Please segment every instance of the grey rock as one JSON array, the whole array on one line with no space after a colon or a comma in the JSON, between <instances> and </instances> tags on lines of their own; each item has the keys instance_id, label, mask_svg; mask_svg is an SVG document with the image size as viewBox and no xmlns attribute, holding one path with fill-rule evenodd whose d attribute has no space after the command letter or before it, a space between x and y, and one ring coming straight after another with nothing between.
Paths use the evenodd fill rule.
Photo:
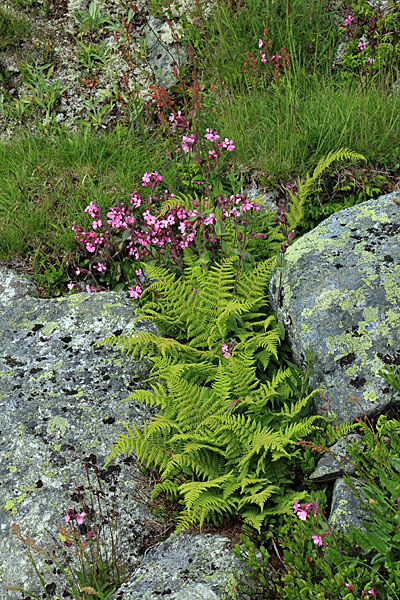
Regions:
<instances>
[{"instance_id":1,"label":"grey rock","mask_svg":"<svg viewBox=\"0 0 400 600\"><path fill-rule=\"evenodd\" d=\"M336 479L345 473L352 476L355 472L355 467L350 461L349 463L350 456L346 449L348 445L359 444L362 449L361 437L357 434L348 434L347 439L341 438L333 445L329 449L332 453L325 453L319 461L317 466L311 474L310 479L316 482L324 482Z\"/></svg>"},{"instance_id":2,"label":"grey rock","mask_svg":"<svg viewBox=\"0 0 400 600\"><path fill-rule=\"evenodd\" d=\"M330 403L331 410L339 422L352 422L365 411L368 416L387 411L400 400L399 395L377 373L381 368L399 361L400 333L400 207L400 192L395 192L335 213L290 246L286 254L287 268L283 273L280 298L277 310L278 318L285 326L296 363L304 365L306 349L310 346L319 360L310 381L312 389L322 388L324 396ZM279 278L275 269L270 280L269 297L272 308L276 309ZM323 397L316 400L317 414L326 415ZM358 402L351 399L358 396Z\"/></svg>"},{"instance_id":3,"label":"grey rock","mask_svg":"<svg viewBox=\"0 0 400 600\"><path fill-rule=\"evenodd\" d=\"M237 583L237 578L241 571L239 560L227 550L228 539L219 535L203 534L199 535L180 534L169 539L159 545L146 556L129 581L120 588L113 597L114 600L157 600L161 596L165 596L173 600L214 600L236 598L235 588Z\"/></svg>"},{"instance_id":4,"label":"grey rock","mask_svg":"<svg viewBox=\"0 0 400 600\"><path fill-rule=\"evenodd\" d=\"M187 51L180 44L174 43L169 26L163 21L152 16L148 16L148 23L144 29L145 35L145 44L149 63L153 71L156 76L158 85L167 89L177 82L173 74L173 64L175 63L177 69L187 61Z\"/></svg>"},{"instance_id":5,"label":"grey rock","mask_svg":"<svg viewBox=\"0 0 400 600\"><path fill-rule=\"evenodd\" d=\"M329 519L329 524L339 530L344 532L348 532L351 525L365 531L364 522L369 513L368 506L365 501L360 499L352 493L349 487L342 478L336 480L334 485L331 508ZM356 490L360 492L362 484L358 479L352 478L352 482Z\"/></svg>"},{"instance_id":6,"label":"grey rock","mask_svg":"<svg viewBox=\"0 0 400 600\"><path fill-rule=\"evenodd\" d=\"M150 514L135 499L138 489L138 470L133 461L119 461L118 465L112 464L102 471L112 443L127 423L135 422L140 425L150 417L150 411L135 401L120 403L132 390L144 387L141 382L148 373L149 364L146 360L130 362L110 347L90 347L93 342L119 331L157 331L153 325L143 321L132 327L132 301L115 293L81 294L52 300L36 299L26 295L35 291L28 279L1 269L0 338L0 457L0 525L1 533L0 558L1 598L20 598L15 591L4 591L3 583L38 591L38 580L23 545L12 532L13 523L19 525L22 536L28 536L47 552L54 546L48 530L57 538L59 526L65 524L63 517L69 508L77 508L76 487L80 488L87 502L88 486L84 464L99 466L104 496L104 513L113 503L120 520L121 547L125 559L132 564L138 564L140 549L150 535L145 526ZM46 583L55 585L61 597L65 582L45 561L45 557L37 553L35 559L40 570L44 570ZM103 542L110 545L109 533L106 529Z\"/></svg>"},{"instance_id":7,"label":"grey rock","mask_svg":"<svg viewBox=\"0 0 400 600\"><path fill-rule=\"evenodd\" d=\"M15 301L30 296L38 296L38 292L36 287L32 280L28 276L18 273L14 270L9 269L0 264L0 310L4 305L11 304Z\"/></svg>"},{"instance_id":8,"label":"grey rock","mask_svg":"<svg viewBox=\"0 0 400 600\"><path fill-rule=\"evenodd\" d=\"M132 399L121 403L132 391L147 387L143 380L148 376L150 364L147 360L129 360L110 346L91 346L95 342L107 336L144 331L158 334L155 325L145 320L132 325L134 302L123 293L108 292L93 294L82 293L55 299L34 298L37 289L27 277L0 265L0 537L0 600L18 600L21 594L4 586L17 586L36 594L41 592L37 576L19 536L31 539L47 554L56 547L60 528L69 508L81 512L78 488L85 503L85 524L93 530L89 484L85 469L87 463L92 490L99 489L93 466L97 466L102 492L100 496L101 511L94 505L99 526L104 525L99 539L103 551L111 552L111 534L107 525L114 509L116 524L111 530L119 536L118 554L129 567L127 577L133 572L134 589L144 589L144 579L149 587L146 597L151 597L154 580L146 579L154 561L161 561L165 586L172 582L178 598L223 598L239 562L225 547L227 539L210 536L194 536L173 540L143 557L143 550L155 537L164 533L164 525L145 508L143 501L147 498L143 481L134 455L114 461L103 469L112 444L126 424L141 427L151 416L153 410ZM60 597L70 589L64 577L43 553L34 551L36 546L31 549L38 569L52 593ZM69 554L73 567L80 569L74 553ZM58 550L56 555L63 569L67 564ZM134 571L143 562L140 572ZM69 553L75 548L63 548Z\"/></svg>"}]
</instances>

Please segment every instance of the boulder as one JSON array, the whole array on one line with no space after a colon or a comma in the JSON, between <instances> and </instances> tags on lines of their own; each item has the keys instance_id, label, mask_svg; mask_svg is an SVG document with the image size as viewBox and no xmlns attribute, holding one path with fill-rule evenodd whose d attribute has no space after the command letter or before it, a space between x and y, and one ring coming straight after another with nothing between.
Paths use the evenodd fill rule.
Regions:
<instances>
[{"instance_id":1,"label":"boulder","mask_svg":"<svg viewBox=\"0 0 400 600\"><path fill-rule=\"evenodd\" d=\"M383 413L395 416L400 397L376 372L388 365L400 365L400 192L395 192L334 214L292 244L285 255L287 267L282 276L280 296L278 301L279 274L276 270L270 279L269 296L272 307L285 327L296 363L304 366L306 348L310 347L319 359L310 380L310 389L323 388L323 396L314 401L317 414L325 415L328 406L339 423L352 422L364 412L370 417L377 417ZM341 530L348 530L350 523L361 527L362 519L368 516L368 508L352 494L341 476L344 470L350 476L355 470L345 460L340 463L327 454L322 457L310 478L317 481L335 480L329 521ZM341 438L330 450L345 457L345 440ZM358 435L350 434L346 443L360 443ZM361 485L354 479L356 487Z\"/></svg>"},{"instance_id":2,"label":"boulder","mask_svg":"<svg viewBox=\"0 0 400 600\"><path fill-rule=\"evenodd\" d=\"M315 482L324 482L336 479L345 473L348 475L354 475L356 470L355 465L350 460L350 455L347 449L348 445L358 444L361 448L363 447L361 437L357 434L348 434L347 438L341 438L329 448L330 452L323 455L310 477L311 480Z\"/></svg>"},{"instance_id":3,"label":"boulder","mask_svg":"<svg viewBox=\"0 0 400 600\"><path fill-rule=\"evenodd\" d=\"M140 428L150 417L152 410L135 401L121 402L132 390L145 388L150 365L148 360L129 360L110 346L91 346L95 342L108 335L145 331L158 332L149 320L132 325L133 301L121 293L109 292L94 294L82 293L55 299L34 298L36 290L29 279L0 266L0 482L0 599L17 600L22 594L3 586L19 586L34 593L42 593L37 576L19 536L25 538L51 595L63 596L69 588L60 570L43 554L34 550L38 546L48 553L55 547L60 526L68 527L64 519L67 511L86 512L80 533L83 537L93 525L92 507L97 511L98 524L102 527L100 545L110 554L111 543L110 520L118 533L120 552L133 573L143 560L145 548L154 544L154 537L164 535L164 526L145 506L147 482L142 478L134 456L112 462L103 470L112 442L124 429L124 424L134 423ZM218 591L234 570L231 553L223 547L222 540L214 541L204 536L193 537L190 545L203 556L218 546L219 560L214 563L222 567L217 586L199 575L193 582L194 589L205 589L204 598L221 597ZM182 599L188 596L177 591L174 598ZM66 553L75 549L65 547L57 540ZM73 553L71 562L78 568ZM173 561L168 572L174 573ZM93 470L98 466L98 479ZM192 559L197 561L195 550Z\"/></svg>"},{"instance_id":4,"label":"boulder","mask_svg":"<svg viewBox=\"0 0 400 600\"><path fill-rule=\"evenodd\" d=\"M128 582L120 588L113 598L117 600L158 600L162 595L174 600L209 600L228 599L236 597L235 589L237 582L237 560L233 555L226 552L227 538L219 535L184 535L180 534L176 537L165 541L149 552Z\"/></svg>"},{"instance_id":5,"label":"boulder","mask_svg":"<svg viewBox=\"0 0 400 600\"><path fill-rule=\"evenodd\" d=\"M292 244L285 255L287 267L282 276L280 295L278 302L279 274L275 269L270 281L269 296L273 310L277 309L278 319L284 324L296 363L304 365L305 351L310 346L319 361L310 380L311 389L324 388L323 397L317 399L315 407L318 414L326 415L327 401L333 414L339 422L352 422L364 412L369 416L389 413L398 405L399 395L376 373L387 365L400 364L400 192L395 192L338 212L331 216Z\"/></svg>"}]
</instances>

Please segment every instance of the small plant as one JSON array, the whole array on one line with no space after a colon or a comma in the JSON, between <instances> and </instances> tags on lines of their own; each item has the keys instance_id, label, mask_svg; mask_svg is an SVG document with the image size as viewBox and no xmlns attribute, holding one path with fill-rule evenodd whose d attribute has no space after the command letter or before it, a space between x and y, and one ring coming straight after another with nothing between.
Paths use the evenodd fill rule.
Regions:
<instances>
[{"instance_id":1,"label":"small plant","mask_svg":"<svg viewBox=\"0 0 400 600\"><path fill-rule=\"evenodd\" d=\"M27 40L31 29L29 23L25 17L12 14L11 12L4 7L0 7L0 52L8 48L13 48L17 46L23 41Z\"/></svg>"},{"instance_id":2,"label":"small plant","mask_svg":"<svg viewBox=\"0 0 400 600\"><path fill-rule=\"evenodd\" d=\"M112 29L116 26L111 19L105 15L101 9L101 2L94 0L90 3L88 11L83 10L79 10L74 13L73 17L79 28L81 36L85 33L93 33L97 30Z\"/></svg>"},{"instance_id":3,"label":"small plant","mask_svg":"<svg viewBox=\"0 0 400 600\"><path fill-rule=\"evenodd\" d=\"M48 259L40 248L34 254L33 263L33 267L35 271L35 279L47 296L51 292L52 296L57 297L62 295L62 291L69 279L66 264L62 259L57 258L51 264Z\"/></svg>"},{"instance_id":4,"label":"small plant","mask_svg":"<svg viewBox=\"0 0 400 600\"><path fill-rule=\"evenodd\" d=\"M53 111L56 105L64 92L69 88L71 84L65 86L60 88L61 83L60 79L50 80L55 66L48 64L43 66L26 64L20 66L23 84L31 90L32 103L42 108L45 112L45 124L50 124ZM45 73L47 68L47 73Z\"/></svg>"},{"instance_id":5,"label":"small plant","mask_svg":"<svg viewBox=\"0 0 400 600\"><path fill-rule=\"evenodd\" d=\"M109 105L103 105L102 107L98 107L96 101L88 100L85 104L86 111L90 121L81 121L82 125L85 123L90 126L97 130L100 128L104 128L107 127L103 124L105 117L111 113L114 107L114 102Z\"/></svg>"},{"instance_id":6,"label":"small plant","mask_svg":"<svg viewBox=\"0 0 400 600\"><path fill-rule=\"evenodd\" d=\"M78 59L79 66L84 68L87 73L94 71L95 72L100 69L104 70L112 62L110 58L110 49L105 42L98 44L86 44L83 42L79 42Z\"/></svg>"},{"instance_id":7,"label":"small plant","mask_svg":"<svg viewBox=\"0 0 400 600\"><path fill-rule=\"evenodd\" d=\"M57 567L59 573L63 574L68 584L68 593L76 600L82 600L91 594L102 600L106 600L126 581L128 573L128 567L123 565L120 554L114 507L103 514L102 503L106 501L97 469L93 466L99 489L92 490L88 465L85 465L89 491L90 505L85 503L80 487L76 489L80 504L80 509L69 508L63 518L64 524L59 527L59 532L57 537L48 532L55 545L54 549L47 551L37 545L35 541L29 537L23 535L18 525L13 524L13 532L26 548L28 557L34 568L46 599L51 600L50 591L51 585L47 584L36 563L34 553L39 554ZM20 591L32 598L38 600L42 597L17 585L10 586L6 585L7 589ZM106 536L111 546L108 550L105 541ZM95 509L94 502L94 496L97 500ZM98 508L99 514L95 514Z\"/></svg>"}]
</instances>

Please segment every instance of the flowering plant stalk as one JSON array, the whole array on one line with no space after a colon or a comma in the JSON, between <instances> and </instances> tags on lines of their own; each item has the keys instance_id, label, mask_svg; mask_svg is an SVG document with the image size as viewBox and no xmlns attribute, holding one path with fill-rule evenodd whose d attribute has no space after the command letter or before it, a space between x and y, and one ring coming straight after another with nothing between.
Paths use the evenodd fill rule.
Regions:
<instances>
[{"instance_id":1,"label":"flowering plant stalk","mask_svg":"<svg viewBox=\"0 0 400 600\"><path fill-rule=\"evenodd\" d=\"M64 524L59 527L59 532L57 537L48 532L55 544L55 548L47 551L42 548L31 538L22 534L20 528L17 524L12 524L13 532L26 547L28 556L38 577L46 599L50 600L50 591L54 587L53 583L46 583L45 578L37 565L32 550L57 567L59 573L63 573L68 585L68 592L76 600L82 600L89 595L94 595L98 598L105 600L120 587L126 579L126 568L122 563L122 556L118 557L118 543L114 508L104 516L100 499L105 497L102 488L100 479L96 468L94 467L99 489L92 491L88 467L85 464L90 500L89 506L84 502L81 489L77 486L77 493L80 503L80 509L69 508L63 518ZM36 595L32 590L28 592L18 585L6 586L10 590L18 590L38 600L43 596ZM103 526L106 521L108 524L111 547L109 552L104 543L105 530ZM97 497L98 509L98 518L94 507L93 494ZM103 535L103 545L99 542ZM55 555L58 550L59 558ZM79 568L75 567L78 561ZM70 556L72 551L74 558Z\"/></svg>"},{"instance_id":2,"label":"flowering plant stalk","mask_svg":"<svg viewBox=\"0 0 400 600\"><path fill-rule=\"evenodd\" d=\"M81 243L86 253L93 256L90 263L76 269L76 275L92 276L95 285L85 285L88 293L108 289L113 280L112 271L122 273L121 263L126 265L125 274L142 276L144 272L132 266L132 261L140 260L169 268L175 264L178 272L182 272L184 254L190 250L193 259L207 270L209 265L232 255L239 255L238 270L252 256L245 251L250 238L265 235L253 231L254 220L253 215L260 210L261 205L240 194L224 194L220 180L222 153L233 151L235 147L232 139L226 138L222 140L214 129L208 128L201 140L192 128L192 122L179 111L171 114L169 118L172 130L180 135L179 148L185 160L193 159L200 169L202 180L193 180L191 184L199 186L199 194L192 198L176 196L167 190L159 191L164 178L156 171L143 174L141 186L151 188L146 202L136 189L131 195L130 205L119 203L108 211L106 220L101 209L92 202L84 209L92 219L92 231L86 231L74 222L75 239ZM136 280L128 290L132 297L139 298L143 289L142 280ZM79 288L72 280L67 286L71 290Z\"/></svg>"},{"instance_id":3,"label":"flowering plant stalk","mask_svg":"<svg viewBox=\"0 0 400 600\"><path fill-rule=\"evenodd\" d=\"M268 80L266 85L264 78L260 76L260 67L259 63L254 57L248 49L246 52L246 59L243 64L245 80L248 87L252 90L258 87L263 90L267 88L281 85L281 74L280 67L283 67L284 74L286 75L290 68L290 53L287 53L284 47L281 47L280 54L277 52L271 56L272 40L267 37L268 29L264 28L264 38L258 40L259 61L264 65L268 64L273 65L273 83ZM266 74L264 71L263 75L270 75L271 71L267 68Z\"/></svg>"}]
</instances>

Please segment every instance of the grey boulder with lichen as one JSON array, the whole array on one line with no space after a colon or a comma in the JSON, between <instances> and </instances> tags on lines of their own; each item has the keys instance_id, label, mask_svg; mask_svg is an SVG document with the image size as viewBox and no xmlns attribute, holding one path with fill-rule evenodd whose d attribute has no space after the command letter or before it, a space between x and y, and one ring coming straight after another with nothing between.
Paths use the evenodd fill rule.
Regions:
<instances>
[{"instance_id":1,"label":"grey boulder with lichen","mask_svg":"<svg viewBox=\"0 0 400 600\"><path fill-rule=\"evenodd\" d=\"M154 546L154 539L167 534L164 524L144 507L151 490L141 475L134 455L114 461L103 470L111 446L118 434L124 432L124 424L141 427L151 416L153 410L133 400L121 402L132 390L145 388L150 366L149 360L130 360L110 346L91 347L93 343L109 335L142 331L157 333L156 327L147 319L132 325L134 303L123 293L107 292L95 294L82 293L55 299L39 299L32 281L5 267L0 266L0 525L0 600L16 600L21 598L21 592L4 587L20 587L41 595L43 591L23 544L13 532L13 525L19 527L20 536L31 539L48 554L58 543L69 556L75 568L79 568L72 548L63 547L57 535L69 508L81 512L79 493L87 506L83 525L93 526L89 485L85 468L87 464L93 492L99 487L94 470L97 466L102 491L100 496L101 512L94 500L98 525L104 525L100 537L100 546L110 555L112 541L108 524L114 519L113 532L120 540L117 559L121 554L134 582L149 569L147 547ZM179 600L199 597L193 594L201 589L204 599L231 597L220 591L228 588L239 563L226 547L228 538L199 535L181 545L181 561L185 560L185 544L190 544L195 564L207 557L208 570L188 575L176 569L176 554L170 553L169 573ZM61 571L32 546L31 551L51 597L62 597L70 589ZM152 582L147 578L148 598L153 592ZM56 554L63 569L66 564L57 550ZM213 558L216 568L209 566L217 547L218 555ZM81 540L86 539L83 528Z\"/></svg>"},{"instance_id":2,"label":"grey boulder with lichen","mask_svg":"<svg viewBox=\"0 0 400 600\"><path fill-rule=\"evenodd\" d=\"M400 396L377 372L400 362L400 192L389 194L337 212L292 244L285 255L288 267L283 273L278 300L279 273L275 270L270 280L269 297L273 309L277 309L278 320L284 324L295 361L304 367L306 350L309 346L318 359L310 380L310 389L322 389L323 396L316 396L315 409L321 416L326 415L328 406L339 423L351 423L365 412L370 418L385 414L391 417L398 416ZM358 443L362 449L362 439L351 433L346 440L342 438L330 450L344 459L336 460L327 454L322 457L310 478L319 482L335 480L329 522L346 532L350 525L361 526L362 518L367 516L367 508L364 502L352 494L341 476L344 472L353 476L354 468L346 462L347 444ZM362 485L354 479L355 485Z\"/></svg>"},{"instance_id":3,"label":"grey boulder with lichen","mask_svg":"<svg viewBox=\"0 0 400 600\"><path fill-rule=\"evenodd\" d=\"M292 244L285 255L288 267L283 273L278 302L279 276L275 270L270 280L269 295L271 304L286 329L296 362L304 365L305 351L310 346L318 359L310 383L312 389L322 388L325 399L339 422L351 422L364 412L369 416L393 410L399 403L399 396L377 372L386 366L400 363L400 191L389 194L340 211L331 216ZM323 398L317 396L316 407L318 414L326 415L327 405Z\"/></svg>"}]
</instances>

